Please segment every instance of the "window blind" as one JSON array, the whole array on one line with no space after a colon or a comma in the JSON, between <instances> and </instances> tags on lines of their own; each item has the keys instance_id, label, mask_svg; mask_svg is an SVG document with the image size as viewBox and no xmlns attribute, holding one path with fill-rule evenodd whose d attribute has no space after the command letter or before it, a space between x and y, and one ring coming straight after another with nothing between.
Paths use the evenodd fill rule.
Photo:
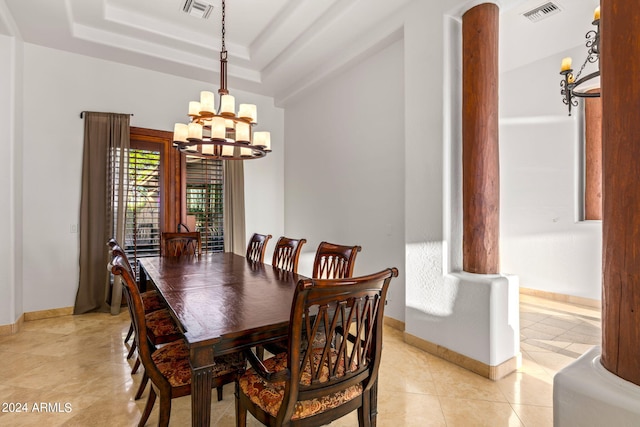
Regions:
<instances>
[{"instance_id":1,"label":"window blind","mask_svg":"<svg viewBox=\"0 0 640 427\"><path fill-rule=\"evenodd\" d=\"M160 232L161 156L159 151L135 148L131 148L129 158L129 186L126 219L125 239L126 251L132 262L140 257L160 255Z\"/></svg>"},{"instance_id":2,"label":"window blind","mask_svg":"<svg viewBox=\"0 0 640 427\"><path fill-rule=\"evenodd\" d=\"M224 181L223 164L221 160L205 159L191 156L187 156L186 165L186 207L188 223L195 224L195 230L189 231L200 231L202 240L202 252L224 252L223 211L223 187Z\"/></svg>"}]
</instances>

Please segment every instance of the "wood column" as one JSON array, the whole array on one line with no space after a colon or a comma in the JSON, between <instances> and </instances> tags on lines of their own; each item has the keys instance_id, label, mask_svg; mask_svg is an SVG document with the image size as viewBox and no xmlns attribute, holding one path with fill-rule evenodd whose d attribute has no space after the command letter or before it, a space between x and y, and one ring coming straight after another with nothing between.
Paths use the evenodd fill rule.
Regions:
<instances>
[{"instance_id":1,"label":"wood column","mask_svg":"<svg viewBox=\"0 0 640 427\"><path fill-rule=\"evenodd\" d=\"M606 369L625 380L640 385L640 77L640 45L638 41L639 17L637 0L602 0L600 60L603 118L602 128L603 140L603 285L602 308L602 351L601 362Z\"/></svg>"},{"instance_id":2,"label":"wood column","mask_svg":"<svg viewBox=\"0 0 640 427\"><path fill-rule=\"evenodd\" d=\"M499 179L498 124L498 57L499 9L495 4L485 3L468 10L462 18L463 51L463 108L462 115L463 153L463 269L468 272L484 274L494 274L499 272Z\"/></svg>"},{"instance_id":3,"label":"wood column","mask_svg":"<svg viewBox=\"0 0 640 427\"><path fill-rule=\"evenodd\" d=\"M600 97L596 98L584 98L585 106L585 220L602 220L602 102Z\"/></svg>"}]
</instances>

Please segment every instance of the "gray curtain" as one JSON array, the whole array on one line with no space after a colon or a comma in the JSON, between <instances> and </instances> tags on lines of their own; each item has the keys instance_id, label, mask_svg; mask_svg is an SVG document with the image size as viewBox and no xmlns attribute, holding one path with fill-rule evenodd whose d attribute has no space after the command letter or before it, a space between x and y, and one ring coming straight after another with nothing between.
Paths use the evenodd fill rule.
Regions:
<instances>
[{"instance_id":1,"label":"gray curtain","mask_svg":"<svg viewBox=\"0 0 640 427\"><path fill-rule=\"evenodd\" d=\"M224 209L223 213L224 221L224 240L225 252L232 252L243 256L246 252L245 211L244 196L244 170L243 166L244 162L239 160L228 160L224 162Z\"/></svg>"},{"instance_id":2,"label":"gray curtain","mask_svg":"<svg viewBox=\"0 0 640 427\"><path fill-rule=\"evenodd\" d=\"M122 297L120 284L110 285L110 276L106 268L109 254L106 244L109 238L114 237L124 245L124 223L127 194L128 154L130 143L130 115L126 114L85 112L84 140L79 235L80 240L79 257L79 283L74 310L74 315L94 311L109 311L113 314L119 313ZM109 298L112 304L106 303Z\"/></svg>"}]
</instances>

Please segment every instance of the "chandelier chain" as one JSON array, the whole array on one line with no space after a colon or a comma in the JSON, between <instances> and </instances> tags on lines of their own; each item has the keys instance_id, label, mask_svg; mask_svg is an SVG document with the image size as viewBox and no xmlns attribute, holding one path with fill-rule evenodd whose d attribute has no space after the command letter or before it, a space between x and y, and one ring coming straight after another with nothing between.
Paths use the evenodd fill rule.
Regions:
<instances>
[{"instance_id":1,"label":"chandelier chain","mask_svg":"<svg viewBox=\"0 0 640 427\"><path fill-rule=\"evenodd\" d=\"M225 21L226 13L225 6L225 2L226 1L222 0L222 32L221 30L222 38L222 52L226 52L225 37L226 32L225 25Z\"/></svg>"}]
</instances>

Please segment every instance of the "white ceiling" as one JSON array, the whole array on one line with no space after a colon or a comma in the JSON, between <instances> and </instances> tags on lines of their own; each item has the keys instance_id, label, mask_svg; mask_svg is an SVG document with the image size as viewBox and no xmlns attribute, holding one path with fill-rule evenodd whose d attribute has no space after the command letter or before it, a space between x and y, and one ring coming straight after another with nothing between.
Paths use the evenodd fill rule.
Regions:
<instances>
[{"instance_id":1,"label":"white ceiling","mask_svg":"<svg viewBox=\"0 0 640 427\"><path fill-rule=\"evenodd\" d=\"M281 101L319 80L349 60L401 37L401 22L389 18L412 0L228 0L226 7L226 44L229 55L229 87L272 96ZM0 34L19 35L26 42L32 43L214 83L218 82L220 39L220 0L199 0L214 4L214 12L208 20L199 19L182 12L183 0L0 0ZM503 71L583 44L597 0L553 0L563 11L534 24L521 16L522 12L543 4L546 0L503 0L501 10L501 67Z\"/></svg>"}]
</instances>

